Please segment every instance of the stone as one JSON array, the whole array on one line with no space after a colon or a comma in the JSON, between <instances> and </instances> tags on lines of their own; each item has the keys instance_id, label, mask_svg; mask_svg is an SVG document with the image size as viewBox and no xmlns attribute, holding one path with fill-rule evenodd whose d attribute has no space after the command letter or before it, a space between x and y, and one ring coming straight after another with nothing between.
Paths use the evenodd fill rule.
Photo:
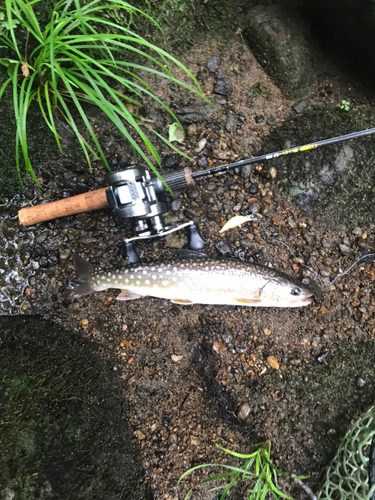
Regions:
<instances>
[{"instance_id":1,"label":"stone","mask_svg":"<svg viewBox=\"0 0 375 500\"><path fill-rule=\"evenodd\" d=\"M230 157L230 152L226 151L222 151L222 150L217 149L213 151L213 156L215 159L224 160L228 160Z\"/></svg>"},{"instance_id":2,"label":"stone","mask_svg":"<svg viewBox=\"0 0 375 500\"><path fill-rule=\"evenodd\" d=\"M208 163L206 157L202 157L197 161L197 165L201 168L202 168L202 169L207 167Z\"/></svg>"},{"instance_id":3,"label":"stone","mask_svg":"<svg viewBox=\"0 0 375 500\"><path fill-rule=\"evenodd\" d=\"M276 370L277 370L281 367L280 366L278 362L274 356L271 356L267 357L267 364L272 368Z\"/></svg>"},{"instance_id":4,"label":"stone","mask_svg":"<svg viewBox=\"0 0 375 500\"><path fill-rule=\"evenodd\" d=\"M194 104L180 109L176 114L179 119L183 125L189 125L195 123L200 123L208 121L214 118L215 114L215 109L211 105L207 104Z\"/></svg>"},{"instance_id":5,"label":"stone","mask_svg":"<svg viewBox=\"0 0 375 500\"><path fill-rule=\"evenodd\" d=\"M171 357L172 361L176 362L176 363L182 360L183 358L183 356L179 356L174 354Z\"/></svg>"},{"instance_id":6,"label":"stone","mask_svg":"<svg viewBox=\"0 0 375 500\"><path fill-rule=\"evenodd\" d=\"M276 84L280 87L286 97L292 99L302 98L307 92L310 85L317 75L313 57L313 49L308 41L302 19L293 17L288 10L277 5L259 5L249 9L247 19L247 27L243 32L256 58Z\"/></svg>"},{"instance_id":7,"label":"stone","mask_svg":"<svg viewBox=\"0 0 375 500\"><path fill-rule=\"evenodd\" d=\"M145 439L146 438L145 434L141 431L140 430L136 430L135 432L134 430L134 435L136 436L139 441L140 439L140 441Z\"/></svg>"},{"instance_id":8,"label":"stone","mask_svg":"<svg viewBox=\"0 0 375 500\"><path fill-rule=\"evenodd\" d=\"M233 114L229 114L226 121L225 126L226 131L230 133L234 133L236 131L237 127L237 121L236 117Z\"/></svg>"},{"instance_id":9,"label":"stone","mask_svg":"<svg viewBox=\"0 0 375 500\"><path fill-rule=\"evenodd\" d=\"M246 165L240 168L240 173L241 177L245 180L249 180L252 173L252 168L250 165Z\"/></svg>"},{"instance_id":10,"label":"stone","mask_svg":"<svg viewBox=\"0 0 375 500\"><path fill-rule=\"evenodd\" d=\"M270 176L274 179L275 179L277 175L277 171L275 167L270 167L269 172Z\"/></svg>"},{"instance_id":11,"label":"stone","mask_svg":"<svg viewBox=\"0 0 375 500\"><path fill-rule=\"evenodd\" d=\"M199 197L199 191L196 189L192 189L188 191L187 195L189 199L193 200L197 200Z\"/></svg>"},{"instance_id":12,"label":"stone","mask_svg":"<svg viewBox=\"0 0 375 500\"><path fill-rule=\"evenodd\" d=\"M350 256L354 254L354 250L352 249L347 245L343 244L339 244L339 247L342 254L346 256Z\"/></svg>"},{"instance_id":13,"label":"stone","mask_svg":"<svg viewBox=\"0 0 375 500\"><path fill-rule=\"evenodd\" d=\"M182 160L182 156L178 154L171 154L164 157L161 162L162 163L162 167L167 168L175 168L179 166Z\"/></svg>"},{"instance_id":14,"label":"stone","mask_svg":"<svg viewBox=\"0 0 375 500\"><path fill-rule=\"evenodd\" d=\"M293 110L294 108L295 112L299 114L303 112L308 106L308 102L303 100L304 101L299 101L299 102L293 105Z\"/></svg>"},{"instance_id":15,"label":"stone","mask_svg":"<svg viewBox=\"0 0 375 500\"><path fill-rule=\"evenodd\" d=\"M195 150L195 152L199 153L203 150L207 143L207 140L204 138L203 138L198 142L197 147Z\"/></svg>"},{"instance_id":16,"label":"stone","mask_svg":"<svg viewBox=\"0 0 375 500\"><path fill-rule=\"evenodd\" d=\"M210 58L207 63L207 67L209 70L210 71L214 73L218 71L221 64L221 58L217 56L214 56Z\"/></svg>"},{"instance_id":17,"label":"stone","mask_svg":"<svg viewBox=\"0 0 375 500\"><path fill-rule=\"evenodd\" d=\"M223 241L219 241L216 245L217 250L223 255L230 253L230 249L228 245Z\"/></svg>"},{"instance_id":18,"label":"stone","mask_svg":"<svg viewBox=\"0 0 375 500\"><path fill-rule=\"evenodd\" d=\"M237 413L237 417L241 420L246 420L250 414L251 412L251 408L249 404L247 403L245 403L241 405Z\"/></svg>"},{"instance_id":19,"label":"stone","mask_svg":"<svg viewBox=\"0 0 375 500\"><path fill-rule=\"evenodd\" d=\"M182 199L180 198L178 198L174 200L173 201L171 204L171 210L174 211L179 211L181 209L182 203Z\"/></svg>"},{"instance_id":20,"label":"stone","mask_svg":"<svg viewBox=\"0 0 375 500\"><path fill-rule=\"evenodd\" d=\"M187 128L187 134L188 136L192 136L196 134L197 132L197 124L195 123L191 123Z\"/></svg>"},{"instance_id":21,"label":"stone","mask_svg":"<svg viewBox=\"0 0 375 500\"><path fill-rule=\"evenodd\" d=\"M176 234L171 234L166 237L165 241L165 245L170 248L174 248L179 249L183 247L187 242L187 238L185 235L181 234L180 235Z\"/></svg>"},{"instance_id":22,"label":"stone","mask_svg":"<svg viewBox=\"0 0 375 500\"><path fill-rule=\"evenodd\" d=\"M229 96L232 92L232 85L230 81L230 80L221 73L219 73L216 83L214 87L214 93L225 96Z\"/></svg>"}]
</instances>

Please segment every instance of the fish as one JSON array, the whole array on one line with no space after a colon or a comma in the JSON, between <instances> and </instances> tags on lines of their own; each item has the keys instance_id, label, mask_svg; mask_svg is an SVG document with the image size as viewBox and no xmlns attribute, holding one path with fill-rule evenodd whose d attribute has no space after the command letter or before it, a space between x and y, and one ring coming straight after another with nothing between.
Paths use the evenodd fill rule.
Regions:
<instances>
[{"instance_id":1,"label":"fish","mask_svg":"<svg viewBox=\"0 0 375 500\"><path fill-rule=\"evenodd\" d=\"M122 290L117 299L124 301L138 299L147 296L165 299L170 299L173 303L182 305L199 304L265 307L298 307L310 305L314 300L321 301L322 293L319 286L310 279L299 280L269 267L240 261L233 259L222 259L218 260L206 257L194 258L194 253L190 252L192 259L176 259L171 261L129 265L118 270L105 271L97 269L78 255L73 255L76 277L68 284L65 294L65 299L70 301L85 295L110 289L118 289Z\"/></svg>"}]
</instances>

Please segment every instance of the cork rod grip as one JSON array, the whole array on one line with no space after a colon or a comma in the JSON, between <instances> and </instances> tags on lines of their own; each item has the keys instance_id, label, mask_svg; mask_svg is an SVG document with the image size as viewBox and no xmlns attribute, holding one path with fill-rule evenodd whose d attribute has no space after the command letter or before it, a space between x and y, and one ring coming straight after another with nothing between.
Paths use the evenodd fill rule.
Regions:
<instances>
[{"instance_id":1,"label":"cork rod grip","mask_svg":"<svg viewBox=\"0 0 375 500\"><path fill-rule=\"evenodd\" d=\"M30 226L42 222L61 217L80 213L104 208L108 206L106 195L107 188L103 188L97 190L85 193L72 197L32 207L27 207L20 210L18 214L19 220L24 226Z\"/></svg>"}]
</instances>

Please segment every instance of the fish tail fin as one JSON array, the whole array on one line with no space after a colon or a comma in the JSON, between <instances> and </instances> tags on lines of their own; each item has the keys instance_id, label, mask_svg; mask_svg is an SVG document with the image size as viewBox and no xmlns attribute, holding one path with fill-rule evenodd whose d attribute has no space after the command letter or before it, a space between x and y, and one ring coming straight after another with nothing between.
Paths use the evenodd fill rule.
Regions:
<instances>
[{"instance_id":1,"label":"fish tail fin","mask_svg":"<svg viewBox=\"0 0 375 500\"><path fill-rule=\"evenodd\" d=\"M64 298L69 301L82 296L90 294L95 292L96 290L92 281L91 277L91 273L94 268L90 263L86 261L81 257L77 255L73 255L73 261L75 269L75 277L68 285L66 290L64 294Z\"/></svg>"}]
</instances>

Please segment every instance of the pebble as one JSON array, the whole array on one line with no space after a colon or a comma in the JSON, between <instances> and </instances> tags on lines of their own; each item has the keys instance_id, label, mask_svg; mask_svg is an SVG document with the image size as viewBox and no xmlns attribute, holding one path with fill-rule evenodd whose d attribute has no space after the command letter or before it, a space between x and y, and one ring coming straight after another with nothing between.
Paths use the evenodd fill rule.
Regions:
<instances>
[{"instance_id":1,"label":"pebble","mask_svg":"<svg viewBox=\"0 0 375 500\"><path fill-rule=\"evenodd\" d=\"M231 154L227 151L223 151L219 149L217 149L213 151L213 157L216 159L222 160L226 160L229 159L230 155Z\"/></svg>"},{"instance_id":2,"label":"pebble","mask_svg":"<svg viewBox=\"0 0 375 500\"><path fill-rule=\"evenodd\" d=\"M250 187L249 189L249 193L252 195L254 195L258 194L259 190L259 187L257 183L253 183Z\"/></svg>"},{"instance_id":3,"label":"pebble","mask_svg":"<svg viewBox=\"0 0 375 500\"><path fill-rule=\"evenodd\" d=\"M191 436L190 439L191 445L196 446L200 445L199 444L199 438L195 436Z\"/></svg>"},{"instance_id":4,"label":"pebble","mask_svg":"<svg viewBox=\"0 0 375 500\"><path fill-rule=\"evenodd\" d=\"M294 229L297 227L297 224L292 217L289 217L287 220L290 227Z\"/></svg>"},{"instance_id":5,"label":"pebble","mask_svg":"<svg viewBox=\"0 0 375 500\"><path fill-rule=\"evenodd\" d=\"M301 114L307 107L308 106L308 102L303 100L293 105L293 108L297 114Z\"/></svg>"},{"instance_id":6,"label":"pebble","mask_svg":"<svg viewBox=\"0 0 375 500\"><path fill-rule=\"evenodd\" d=\"M192 200L197 200L199 197L199 191L196 189L191 189L193 190L189 190L187 194L188 198Z\"/></svg>"},{"instance_id":7,"label":"pebble","mask_svg":"<svg viewBox=\"0 0 375 500\"><path fill-rule=\"evenodd\" d=\"M269 215L270 211L270 206L267 204L262 207L261 214L265 216Z\"/></svg>"},{"instance_id":8,"label":"pebble","mask_svg":"<svg viewBox=\"0 0 375 500\"><path fill-rule=\"evenodd\" d=\"M244 180L248 180L250 178L252 171L251 167L250 165L246 165L240 169L240 172L241 176Z\"/></svg>"},{"instance_id":9,"label":"pebble","mask_svg":"<svg viewBox=\"0 0 375 500\"><path fill-rule=\"evenodd\" d=\"M223 241L219 241L216 245L217 250L223 255L230 253L230 249L228 245Z\"/></svg>"},{"instance_id":10,"label":"pebble","mask_svg":"<svg viewBox=\"0 0 375 500\"><path fill-rule=\"evenodd\" d=\"M180 198L176 198L171 204L171 210L174 211L179 211L181 209L182 203L182 199Z\"/></svg>"},{"instance_id":11,"label":"pebble","mask_svg":"<svg viewBox=\"0 0 375 500\"><path fill-rule=\"evenodd\" d=\"M219 73L216 83L214 87L214 93L221 95L228 96L232 93L232 85L229 79L226 77L221 73Z\"/></svg>"},{"instance_id":12,"label":"pebble","mask_svg":"<svg viewBox=\"0 0 375 500\"><path fill-rule=\"evenodd\" d=\"M357 236L362 237L362 232L361 228L357 227L352 231L352 235L353 234Z\"/></svg>"},{"instance_id":13,"label":"pebble","mask_svg":"<svg viewBox=\"0 0 375 500\"><path fill-rule=\"evenodd\" d=\"M241 420L246 420L251 412L251 408L249 404L247 403L245 403L241 405L237 413L237 417Z\"/></svg>"},{"instance_id":14,"label":"pebble","mask_svg":"<svg viewBox=\"0 0 375 500\"><path fill-rule=\"evenodd\" d=\"M220 341L215 341L212 347L213 350L217 353L219 353L225 350L226 348L224 344Z\"/></svg>"},{"instance_id":15,"label":"pebble","mask_svg":"<svg viewBox=\"0 0 375 500\"><path fill-rule=\"evenodd\" d=\"M275 167L271 167L269 170L269 173L272 178L275 179L277 175L277 171Z\"/></svg>"},{"instance_id":16,"label":"pebble","mask_svg":"<svg viewBox=\"0 0 375 500\"><path fill-rule=\"evenodd\" d=\"M174 354L171 357L172 361L176 362L176 363L182 360L183 358L183 356L179 356Z\"/></svg>"},{"instance_id":17,"label":"pebble","mask_svg":"<svg viewBox=\"0 0 375 500\"><path fill-rule=\"evenodd\" d=\"M203 168L207 167L208 163L206 157L202 157L197 161L197 165L201 168Z\"/></svg>"},{"instance_id":18,"label":"pebble","mask_svg":"<svg viewBox=\"0 0 375 500\"><path fill-rule=\"evenodd\" d=\"M353 255L354 251L354 250L349 247L348 245L344 244L339 244L340 251L341 251L343 255L348 256L349 256Z\"/></svg>"},{"instance_id":19,"label":"pebble","mask_svg":"<svg viewBox=\"0 0 375 500\"><path fill-rule=\"evenodd\" d=\"M221 58L217 56L214 56L210 58L207 63L207 67L209 70L209 71L213 72L213 73L218 71L221 64Z\"/></svg>"},{"instance_id":20,"label":"pebble","mask_svg":"<svg viewBox=\"0 0 375 500\"><path fill-rule=\"evenodd\" d=\"M140 441L145 439L146 437L144 433L143 435L143 432L139 430L135 430L137 431L134 431L134 434Z\"/></svg>"},{"instance_id":21,"label":"pebble","mask_svg":"<svg viewBox=\"0 0 375 500\"><path fill-rule=\"evenodd\" d=\"M272 334L271 333L270 329L266 327L264 330L264 334L268 336Z\"/></svg>"},{"instance_id":22,"label":"pebble","mask_svg":"<svg viewBox=\"0 0 375 500\"><path fill-rule=\"evenodd\" d=\"M172 154L165 156L162 160L162 166L166 168L175 168L181 164L182 159L181 155L177 154Z\"/></svg>"},{"instance_id":23,"label":"pebble","mask_svg":"<svg viewBox=\"0 0 375 500\"><path fill-rule=\"evenodd\" d=\"M318 311L318 315L321 316L327 314L328 314L329 311L328 310L325 306L321 306L321 307Z\"/></svg>"},{"instance_id":24,"label":"pebble","mask_svg":"<svg viewBox=\"0 0 375 500\"><path fill-rule=\"evenodd\" d=\"M278 362L274 356L271 356L267 357L267 364L272 368L276 370L277 370L281 367L280 366Z\"/></svg>"},{"instance_id":25,"label":"pebble","mask_svg":"<svg viewBox=\"0 0 375 500\"><path fill-rule=\"evenodd\" d=\"M211 193L207 192L205 193L203 193L202 198L203 203L206 204L213 204L214 202L214 198Z\"/></svg>"},{"instance_id":26,"label":"pebble","mask_svg":"<svg viewBox=\"0 0 375 500\"><path fill-rule=\"evenodd\" d=\"M70 256L71 254L71 249L69 248L65 248L67 249L60 249L59 252L59 260L62 265L64 265Z\"/></svg>"},{"instance_id":27,"label":"pebble","mask_svg":"<svg viewBox=\"0 0 375 500\"><path fill-rule=\"evenodd\" d=\"M197 147L195 150L196 153L200 153L205 147L207 143L207 140L204 138L203 138L198 142Z\"/></svg>"},{"instance_id":28,"label":"pebble","mask_svg":"<svg viewBox=\"0 0 375 500\"><path fill-rule=\"evenodd\" d=\"M82 319L81 321L81 325L83 329L87 329L88 327L88 319Z\"/></svg>"},{"instance_id":29,"label":"pebble","mask_svg":"<svg viewBox=\"0 0 375 500\"><path fill-rule=\"evenodd\" d=\"M273 222L276 226L285 226L285 224L286 224L284 220L276 218L272 218Z\"/></svg>"},{"instance_id":30,"label":"pebble","mask_svg":"<svg viewBox=\"0 0 375 500\"><path fill-rule=\"evenodd\" d=\"M179 249L183 247L187 242L187 238L184 234L179 235L175 234L171 234L166 237L165 241L165 245L170 248L174 248Z\"/></svg>"},{"instance_id":31,"label":"pebble","mask_svg":"<svg viewBox=\"0 0 375 500\"><path fill-rule=\"evenodd\" d=\"M187 134L188 136L192 136L196 134L197 132L197 127L196 123L191 123L187 128Z\"/></svg>"},{"instance_id":32,"label":"pebble","mask_svg":"<svg viewBox=\"0 0 375 500\"><path fill-rule=\"evenodd\" d=\"M360 378L358 378L357 381L357 387L361 388L365 386L366 382L364 379Z\"/></svg>"},{"instance_id":33,"label":"pebble","mask_svg":"<svg viewBox=\"0 0 375 500\"><path fill-rule=\"evenodd\" d=\"M237 125L237 121L236 117L232 114L229 114L226 121L225 126L226 131L230 133L234 133L236 131Z\"/></svg>"}]
</instances>

